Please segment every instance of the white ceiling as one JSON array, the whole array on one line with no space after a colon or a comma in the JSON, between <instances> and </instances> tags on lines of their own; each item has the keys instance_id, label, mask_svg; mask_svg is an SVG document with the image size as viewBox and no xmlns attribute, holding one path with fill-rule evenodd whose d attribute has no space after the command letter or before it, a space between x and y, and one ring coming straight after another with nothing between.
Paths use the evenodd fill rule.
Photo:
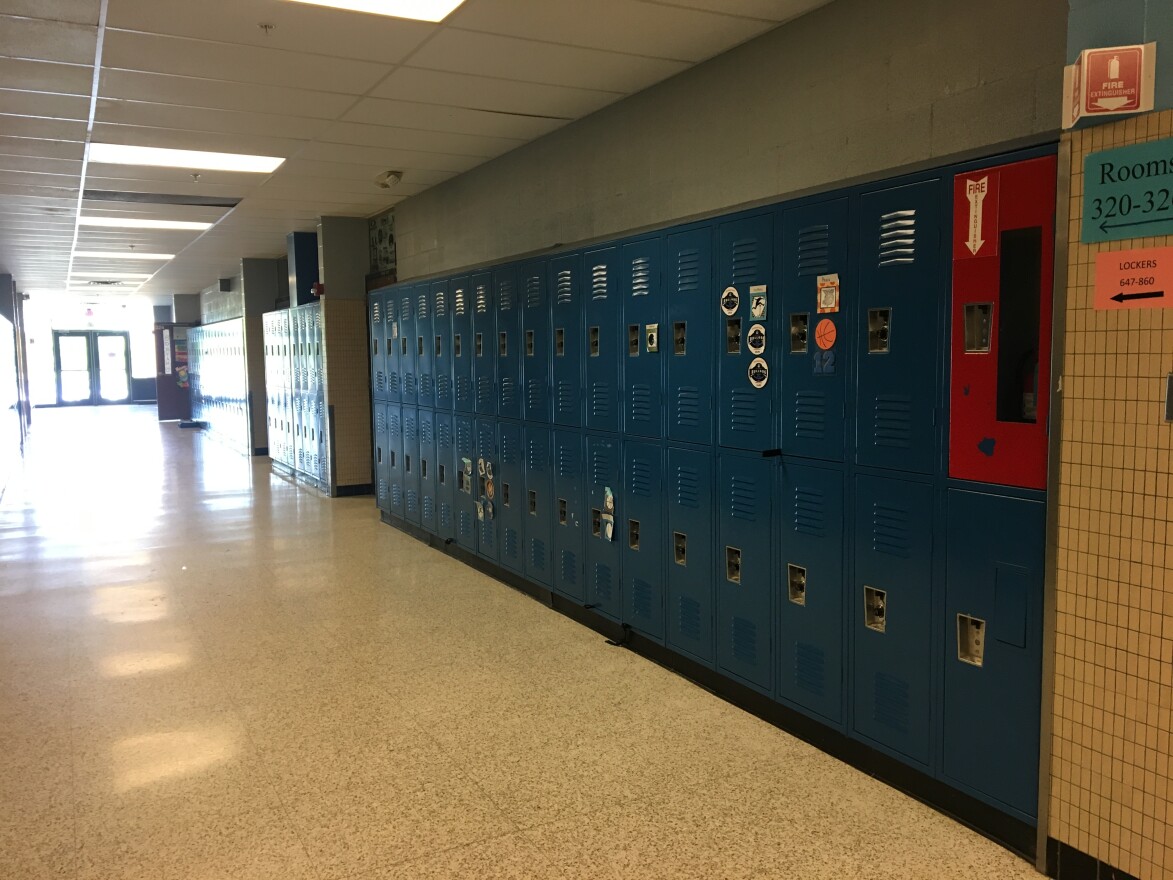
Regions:
<instances>
[{"instance_id":1,"label":"white ceiling","mask_svg":"<svg viewBox=\"0 0 1173 880\"><path fill-rule=\"evenodd\" d=\"M155 272L140 292L157 296L193 292L237 271L241 257L284 255L286 232L313 229L319 215L371 216L406 198L706 60L829 1L825 0L469 0L443 23L435 25L272 0L0 0L0 273L13 274L21 290L65 290L73 251L115 250L179 254L170 264L72 258L74 273ZM188 171L86 163L86 146L89 141L281 156L289 160L272 175ZM79 204L83 212L215 222L205 233L115 230L75 226ZM79 201L82 189L241 198L236 209ZM403 171L403 182L388 192L373 185L375 175L390 169Z\"/></svg>"}]
</instances>

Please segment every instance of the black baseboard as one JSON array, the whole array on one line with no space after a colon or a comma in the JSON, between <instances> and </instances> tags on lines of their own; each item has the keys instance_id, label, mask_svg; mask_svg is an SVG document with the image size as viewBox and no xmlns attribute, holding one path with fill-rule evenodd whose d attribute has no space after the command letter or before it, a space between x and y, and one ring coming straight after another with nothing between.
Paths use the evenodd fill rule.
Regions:
<instances>
[{"instance_id":1,"label":"black baseboard","mask_svg":"<svg viewBox=\"0 0 1173 880\"><path fill-rule=\"evenodd\" d=\"M1135 876L1113 867L1079 850L1048 836L1046 859L1046 875L1057 880L1139 880Z\"/></svg>"},{"instance_id":2,"label":"black baseboard","mask_svg":"<svg viewBox=\"0 0 1173 880\"><path fill-rule=\"evenodd\" d=\"M260 457L267 457L269 454L269 447L265 446L266 447L253 447L253 456Z\"/></svg>"},{"instance_id":3,"label":"black baseboard","mask_svg":"<svg viewBox=\"0 0 1173 880\"><path fill-rule=\"evenodd\" d=\"M719 697L947 815L1032 862L1037 852L1036 827L1005 813L824 724L725 677L712 668L688 659L626 626L601 615L461 548L453 539L443 540L415 525L391 517L380 510L381 521L534 598L558 612L599 633L615 645L622 646L686 678ZM1107 880L1111 875L1091 876L1093 880ZM1072 880L1082 880L1082 875L1071 874ZM1128 880L1124 874L1118 880Z\"/></svg>"},{"instance_id":4,"label":"black baseboard","mask_svg":"<svg viewBox=\"0 0 1173 880\"><path fill-rule=\"evenodd\" d=\"M360 484L336 487L333 497L350 497L366 495L373 495L373 484L367 484Z\"/></svg>"}]
</instances>

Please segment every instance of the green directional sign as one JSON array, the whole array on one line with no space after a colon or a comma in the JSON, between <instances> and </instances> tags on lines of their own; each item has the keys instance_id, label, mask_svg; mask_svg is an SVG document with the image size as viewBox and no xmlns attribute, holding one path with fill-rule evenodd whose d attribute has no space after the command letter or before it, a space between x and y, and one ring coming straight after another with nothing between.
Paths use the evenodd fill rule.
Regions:
<instances>
[{"instance_id":1,"label":"green directional sign","mask_svg":"<svg viewBox=\"0 0 1173 880\"><path fill-rule=\"evenodd\" d=\"M1088 154L1084 164L1084 193L1081 241L1087 243L1173 234L1173 139L1164 139Z\"/></svg>"}]
</instances>

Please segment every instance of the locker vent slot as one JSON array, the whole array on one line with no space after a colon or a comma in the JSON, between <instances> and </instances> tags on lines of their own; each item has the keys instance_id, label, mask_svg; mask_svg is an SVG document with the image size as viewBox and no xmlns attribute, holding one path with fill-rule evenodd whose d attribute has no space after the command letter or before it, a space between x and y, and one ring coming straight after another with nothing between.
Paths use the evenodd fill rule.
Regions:
<instances>
[{"instance_id":1,"label":"locker vent slot","mask_svg":"<svg viewBox=\"0 0 1173 880\"><path fill-rule=\"evenodd\" d=\"M653 497L652 466L650 462L640 459L635 459L629 463L629 490L632 495L647 498Z\"/></svg>"},{"instance_id":2,"label":"locker vent slot","mask_svg":"<svg viewBox=\"0 0 1173 880\"><path fill-rule=\"evenodd\" d=\"M419 394L423 397L431 397L433 390L433 385L431 373L425 373L420 375L419 384Z\"/></svg>"},{"instance_id":3,"label":"locker vent slot","mask_svg":"<svg viewBox=\"0 0 1173 880\"><path fill-rule=\"evenodd\" d=\"M592 448L590 456L590 478L593 485L598 486L606 486L609 482L608 476L615 470L611 460L611 447L599 444Z\"/></svg>"},{"instance_id":4,"label":"locker vent slot","mask_svg":"<svg viewBox=\"0 0 1173 880\"><path fill-rule=\"evenodd\" d=\"M900 264L910 264L915 262L916 248L916 210L903 210L883 214L880 219L878 255L878 265L881 267Z\"/></svg>"},{"instance_id":5,"label":"locker vent slot","mask_svg":"<svg viewBox=\"0 0 1173 880\"><path fill-rule=\"evenodd\" d=\"M750 664L756 664L757 656L757 637L756 626L752 621L735 615L732 620L731 635L731 647L733 656L740 661Z\"/></svg>"},{"instance_id":6,"label":"locker vent slot","mask_svg":"<svg viewBox=\"0 0 1173 880\"><path fill-rule=\"evenodd\" d=\"M591 414L597 418L606 418L610 416L611 410L611 400L610 387L607 383L599 382L594 382L591 386Z\"/></svg>"},{"instance_id":7,"label":"locker vent slot","mask_svg":"<svg viewBox=\"0 0 1173 880\"><path fill-rule=\"evenodd\" d=\"M383 412L379 412L377 416L376 425L377 425L376 430L381 433L386 430L386 417Z\"/></svg>"},{"instance_id":8,"label":"locker vent slot","mask_svg":"<svg viewBox=\"0 0 1173 880\"><path fill-rule=\"evenodd\" d=\"M800 438L819 439L824 438L826 425L825 412L826 406L825 396L822 392L798 391L795 395L794 411L795 425L795 436Z\"/></svg>"},{"instance_id":9,"label":"locker vent slot","mask_svg":"<svg viewBox=\"0 0 1173 880\"><path fill-rule=\"evenodd\" d=\"M393 394L399 392L399 377L397 373L391 373L387 380L387 388L389 392Z\"/></svg>"},{"instance_id":10,"label":"locker vent slot","mask_svg":"<svg viewBox=\"0 0 1173 880\"><path fill-rule=\"evenodd\" d=\"M433 430L430 419L421 422L421 427L420 431L422 443L430 445L433 441Z\"/></svg>"},{"instance_id":11,"label":"locker vent slot","mask_svg":"<svg viewBox=\"0 0 1173 880\"><path fill-rule=\"evenodd\" d=\"M573 414L577 414L577 384L561 380L557 386L557 411L560 413Z\"/></svg>"},{"instance_id":12,"label":"locker vent slot","mask_svg":"<svg viewBox=\"0 0 1173 880\"><path fill-rule=\"evenodd\" d=\"M757 239L746 239L733 242L732 253L733 285L748 284L759 281L759 243Z\"/></svg>"},{"instance_id":13,"label":"locker vent slot","mask_svg":"<svg viewBox=\"0 0 1173 880\"><path fill-rule=\"evenodd\" d=\"M527 392L527 409L532 410L540 410L544 408L545 391L546 387L544 383L544 379L532 379L527 382L526 388Z\"/></svg>"},{"instance_id":14,"label":"locker vent slot","mask_svg":"<svg viewBox=\"0 0 1173 880\"><path fill-rule=\"evenodd\" d=\"M885 673L876 672L874 684L874 720L883 725L903 733L908 733L910 712L909 697L909 684L903 680Z\"/></svg>"},{"instance_id":15,"label":"locker vent slot","mask_svg":"<svg viewBox=\"0 0 1173 880\"><path fill-rule=\"evenodd\" d=\"M735 476L730 479L728 500L730 515L734 518L753 522L758 520L758 508L759 500L757 483L749 479Z\"/></svg>"},{"instance_id":16,"label":"locker vent slot","mask_svg":"<svg viewBox=\"0 0 1173 880\"><path fill-rule=\"evenodd\" d=\"M678 466L675 470L675 489L676 503L680 506L692 509L700 509L700 482L699 473L693 468Z\"/></svg>"},{"instance_id":17,"label":"locker vent slot","mask_svg":"<svg viewBox=\"0 0 1173 880\"><path fill-rule=\"evenodd\" d=\"M477 407L478 411L488 408L489 403L492 399L492 377L480 376L477 379Z\"/></svg>"},{"instance_id":18,"label":"locker vent slot","mask_svg":"<svg viewBox=\"0 0 1173 880\"><path fill-rule=\"evenodd\" d=\"M576 457L572 451L562 444L557 451L557 472L559 477L569 479L573 479L577 474L577 464Z\"/></svg>"},{"instance_id":19,"label":"locker vent slot","mask_svg":"<svg viewBox=\"0 0 1173 880\"><path fill-rule=\"evenodd\" d=\"M517 559L519 556L520 536L518 531L513 528L506 527L503 531L502 547L505 557L511 559Z\"/></svg>"},{"instance_id":20,"label":"locker vent slot","mask_svg":"<svg viewBox=\"0 0 1173 880\"><path fill-rule=\"evenodd\" d=\"M545 542L537 538L532 538L530 542L530 561L532 566L539 571L545 571L547 564L547 554Z\"/></svg>"},{"instance_id":21,"label":"locker vent slot","mask_svg":"<svg viewBox=\"0 0 1173 880\"><path fill-rule=\"evenodd\" d=\"M403 502L401 487L397 484L392 484L391 491L391 497L392 505L396 507L402 506Z\"/></svg>"},{"instance_id":22,"label":"locker vent slot","mask_svg":"<svg viewBox=\"0 0 1173 880\"><path fill-rule=\"evenodd\" d=\"M651 422L651 391L650 386L643 384L635 384L630 387L630 416L633 423L647 424Z\"/></svg>"},{"instance_id":23,"label":"locker vent slot","mask_svg":"<svg viewBox=\"0 0 1173 880\"><path fill-rule=\"evenodd\" d=\"M873 549L881 553L910 559L912 553L911 518L907 510L875 503L873 507Z\"/></svg>"},{"instance_id":24,"label":"locker vent slot","mask_svg":"<svg viewBox=\"0 0 1173 880\"><path fill-rule=\"evenodd\" d=\"M477 285L475 292L475 309L477 314L487 314L490 309L489 293L488 288L484 285ZM458 309L458 314L462 313Z\"/></svg>"},{"instance_id":25,"label":"locker vent slot","mask_svg":"<svg viewBox=\"0 0 1173 880\"><path fill-rule=\"evenodd\" d=\"M452 440L452 436L451 427L447 424L441 421L438 427L437 432L441 449L451 446Z\"/></svg>"},{"instance_id":26,"label":"locker vent slot","mask_svg":"<svg viewBox=\"0 0 1173 880\"><path fill-rule=\"evenodd\" d=\"M608 298L608 266L605 264L599 264L592 267L591 296L592 300L604 300Z\"/></svg>"},{"instance_id":27,"label":"locker vent slot","mask_svg":"<svg viewBox=\"0 0 1173 880\"><path fill-rule=\"evenodd\" d=\"M794 515L793 526L795 532L809 535L813 537L822 537L826 535L825 504L825 497L823 492L803 487L796 487L794 494Z\"/></svg>"},{"instance_id":28,"label":"locker vent slot","mask_svg":"<svg viewBox=\"0 0 1173 880\"><path fill-rule=\"evenodd\" d=\"M497 293L497 305L499 311L511 311L515 306L515 292L513 283L509 281L504 281L498 284Z\"/></svg>"},{"instance_id":29,"label":"locker vent slot","mask_svg":"<svg viewBox=\"0 0 1173 880\"><path fill-rule=\"evenodd\" d=\"M698 601L686 596L681 596L678 603L679 621L679 630L682 635L691 640L696 641L701 641L701 609Z\"/></svg>"},{"instance_id":30,"label":"locker vent slot","mask_svg":"<svg viewBox=\"0 0 1173 880\"><path fill-rule=\"evenodd\" d=\"M435 317L446 317L448 313L447 302L447 293L443 290L438 290L435 295L434 311L433 313Z\"/></svg>"},{"instance_id":31,"label":"locker vent slot","mask_svg":"<svg viewBox=\"0 0 1173 880\"><path fill-rule=\"evenodd\" d=\"M570 270L562 270L557 274L555 303L559 305L573 304L573 296L572 273Z\"/></svg>"},{"instance_id":32,"label":"locker vent slot","mask_svg":"<svg viewBox=\"0 0 1173 880\"><path fill-rule=\"evenodd\" d=\"M503 408L511 408L517 403L517 383L512 377L502 377L499 384L500 390L500 401Z\"/></svg>"},{"instance_id":33,"label":"locker vent slot","mask_svg":"<svg viewBox=\"0 0 1173 880\"><path fill-rule=\"evenodd\" d=\"M817 225L801 229L798 234L797 251L797 269L800 276L816 275L826 273L829 268L830 238L830 230L828 225Z\"/></svg>"},{"instance_id":34,"label":"locker vent slot","mask_svg":"<svg viewBox=\"0 0 1173 880\"><path fill-rule=\"evenodd\" d=\"M420 293L417 299L417 318L424 319L428 317L428 298L426 293Z\"/></svg>"},{"instance_id":35,"label":"locker vent slot","mask_svg":"<svg viewBox=\"0 0 1173 880\"><path fill-rule=\"evenodd\" d=\"M539 472L545 469L546 465L545 451L545 444L534 442L527 445L527 467L532 471Z\"/></svg>"},{"instance_id":36,"label":"locker vent slot","mask_svg":"<svg viewBox=\"0 0 1173 880\"><path fill-rule=\"evenodd\" d=\"M570 585L577 585L578 563L577 555L573 552L564 550L561 555L561 572L563 583Z\"/></svg>"},{"instance_id":37,"label":"locker vent slot","mask_svg":"<svg viewBox=\"0 0 1173 880\"><path fill-rule=\"evenodd\" d=\"M400 318L401 322L409 321L412 315L412 306L410 297L406 297L401 301L400 308Z\"/></svg>"},{"instance_id":38,"label":"locker vent slot","mask_svg":"<svg viewBox=\"0 0 1173 880\"><path fill-rule=\"evenodd\" d=\"M466 314L467 308L467 296L464 288L458 288L454 293L454 313L458 316L462 316ZM484 288L478 285L478 297Z\"/></svg>"},{"instance_id":39,"label":"locker vent slot","mask_svg":"<svg viewBox=\"0 0 1173 880\"><path fill-rule=\"evenodd\" d=\"M372 323L377 324L381 323L381 304L377 301L372 302Z\"/></svg>"},{"instance_id":40,"label":"locker vent slot","mask_svg":"<svg viewBox=\"0 0 1173 880\"><path fill-rule=\"evenodd\" d=\"M609 603L613 597L613 586L612 575L610 567L601 563L594 564L594 573L593 582L596 599L601 603Z\"/></svg>"},{"instance_id":41,"label":"locker vent slot","mask_svg":"<svg viewBox=\"0 0 1173 880\"><path fill-rule=\"evenodd\" d=\"M640 257L633 260L631 264L631 285L633 297L646 296L651 293L651 269L650 258Z\"/></svg>"},{"instance_id":42,"label":"locker vent slot","mask_svg":"<svg viewBox=\"0 0 1173 880\"><path fill-rule=\"evenodd\" d=\"M699 251L692 249L686 249L678 252L677 257L677 292L683 293L694 292L700 289L700 256Z\"/></svg>"},{"instance_id":43,"label":"locker vent slot","mask_svg":"<svg viewBox=\"0 0 1173 880\"><path fill-rule=\"evenodd\" d=\"M821 649L814 645L808 643L798 642L795 647L795 655L794 678L796 686L805 691L818 696L823 696L825 685L825 654Z\"/></svg>"},{"instance_id":44,"label":"locker vent slot","mask_svg":"<svg viewBox=\"0 0 1173 880\"><path fill-rule=\"evenodd\" d=\"M635 617L641 619L650 619L653 615L653 600L654 590L648 582L635 577L632 582L632 610Z\"/></svg>"},{"instance_id":45,"label":"locker vent slot","mask_svg":"<svg viewBox=\"0 0 1173 880\"><path fill-rule=\"evenodd\" d=\"M436 381L436 391L437 399L443 402L448 400L451 395L451 379L445 374L438 374Z\"/></svg>"},{"instance_id":46,"label":"locker vent slot","mask_svg":"<svg viewBox=\"0 0 1173 880\"><path fill-rule=\"evenodd\" d=\"M446 529L450 527L452 523L452 509L450 503L442 501L440 507L440 525Z\"/></svg>"},{"instance_id":47,"label":"locker vent slot","mask_svg":"<svg viewBox=\"0 0 1173 880\"><path fill-rule=\"evenodd\" d=\"M535 275L530 275L526 281L526 308L533 309L538 309L542 307L543 303L543 296L542 285L540 277Z\"/></svg>"},{"instance_id":48,"label":"locker vent slot","mask_svg":"<svg viewBox=\"0 0 1173 880\"><path fill-rule=\"evenodd\" d=\"M876 395L873 408L873 441L876 446L899 448L910 448L913 433L912 422L912 398L904 395Z\"/></svg>"},{"instance_id":49,"label":"locker vent slot","mask_svg":"<svg viewBox=\"0 0 1173 880\"><path fill-rule=\"evenodd\" d=\"M425 494L423 501L423 518L426 520L430 520L434 519L435 512L434 507L434 502L431 496Z\"/></svg>"},{"instance_id":50,"label":"locker vent slot","mask_svg":"<svg viewBox=\"0 0 1173 880\"><path fill-rule=\"evenodd\" d=\"M731 391L729 402L729 427L733 432L742 433L753 432L758 429L757 406L757 395L754 391L742 389Z\"/></svg>"},{"instance_id":51,"label":"locker vent slot","mask_svg":"<svg viewBox=\"0 0 1173 880\"><path fill-rule=\"evenodd\" d=\"M676 408L676 424L681 427L698 427L700 422L700 394L698 388L685 386L677 389Z\"/></svg>"}]
</instances>

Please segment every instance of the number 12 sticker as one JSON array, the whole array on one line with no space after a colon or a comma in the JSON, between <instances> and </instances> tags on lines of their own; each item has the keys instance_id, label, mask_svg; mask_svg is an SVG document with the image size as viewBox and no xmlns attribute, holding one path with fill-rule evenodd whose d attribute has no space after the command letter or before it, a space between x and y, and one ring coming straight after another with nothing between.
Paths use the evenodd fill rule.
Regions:
<instances>
[{"instance_id":1,"label":"number 12 sticker","mask_svg":"<svg viewBox=\"0 0 1173 880\"><path fill-rule=\"evenodd\" d=\"M820 375L831 375L835 374L835 350L816 350L813 355L813 374L817 376Z\"/></svg>"}]
</instances>

